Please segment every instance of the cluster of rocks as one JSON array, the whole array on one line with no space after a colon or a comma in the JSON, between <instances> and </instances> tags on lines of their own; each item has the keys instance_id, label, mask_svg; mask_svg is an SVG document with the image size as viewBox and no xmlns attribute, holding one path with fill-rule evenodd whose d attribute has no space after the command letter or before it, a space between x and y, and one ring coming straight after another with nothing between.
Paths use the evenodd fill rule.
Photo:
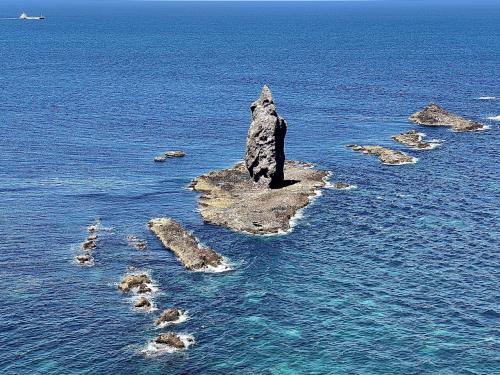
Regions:
<instances>
[{"instance_id":1,"label":"cluster of rocks","mask_svg":"<svg viewBox=\"0 0 500 375\"><path fill-rule=\"evenodd\" d=\"M84 242L80 245L84 253L75 257L75 259L79 264L84 265L91 265L93 262L93 258L92 251L97 247L98 241L98 233L101 227L99 219L94 224L90 224L87 228L88 235Z\"/></svg>"},{"instance_id":2,"label":"cluster of rocks","mask_svg":"<svg viewBox=\"0 0 500 375\"><path fill-rule=\"evenodd\" d=\"M486 126L477 122L452 113L445 110L437 104L431 103L421 111L417 112L409 117L409 120L417 124L427 126L443 126L450 127L453 131L460 132L483 130ZM348 145L352 150L368 154L377 155L382 163L389 165L398 165L415 163L417 159L401 151L395 150L386 147L367 145ZM403 133L390 137L395 141L417 150L427 150L432 149L438 144L435 142L427 142L422 139L424 135L413 129Z\"/></svg>"},{"instance_id":3,"label":"cluster of rocks","mask_svg":"<svg viewBox=\"0 0 500 375\"><path fill-rule=\"evenodd\" d=\"M193 190L201 193L198 201L199 209L205 223L226 227L239 232L254 234L276 234L290 230L292 220L302 208L306 207L315 195L326 185L329 172L315 169L311 163L286 160L284 147L288 124L277 112L272 94L268 87L264 86L259 98L251 104L251 123L248 133L244 160L227 169L211 172L195 178L190 185ZM228 270L223 257L212 249L203 245L178 222L168 217L149 220L148 226L166 248L172 251L187 270ZM484 129L484 125L448 112L434 103L411 116L410 120L420 125L437 126L449 126L455 131L472 131ZM135 308L152 312L153 304L150 299L153 292L151 278L143 272L125 276L117 286L124 293L132 293L137 297L133 302ZM353 145L347 145L354 151L377 156L383 164L396 165L414 163L417 159L403 152L376 145ZM195 339L169 331L158 335L151 344L155 347L167 347L176 350L187 349ZM393 140L414 149L424 150L433 148L433 143L423 141L423 135L415 130L392 136ZM82 246L85 253L76 257L78 263L85 264L92 262L92 251L97 245L100 222L88 226L88 236ZM181 323L185 318L186 311L173 307L164 310L153 324L158 328ZM154 158L154 162L164 162L168 158L182 157L186 155L183 151L168 151ZM147 243L135 236L128 236L127 240L130 246L138 250L147 249ZM344 182L338 182L330 186L336 189L345 190L356 187Z\"/></svg>"},{"instance_id":4,"label":"cluster of rocks","mask_svg":"<svg viewBox=\"0 0 500 375\"><path fill-rule=\"evenodd\" d=\"M118 285L118 289L124 293L134 293L139 296L134 302L134 308L147 311L151 311L153 307L152 302L145 296L151 294L152 290L150 286L152 282L151 278L146 273L140 274L133 274L125 276ZM171 307L164 310L155 321L154 324L157 328L162 328L166 326L182 323L185 319L186 315L185 311L175 307ZM173 332L167 332L159 335L154 341L154 343L167 346L174 349L185 349L192 343L190 337L183 340L181 336Z\"/></svg>"},{"instance_id":5,"label":"cluster of rocks","mask_svg":"<svg viewBox=\"0 0 500 375\"><path fill-rule=\"evenodd\" d=\"M119 284L118 287L119 290L125 293L135 292L139 297L134 302L134 307L142 309L147 310L151 309L152 305L151 301L147 297L152 291L150 286L152 282L151 278L146 274L132 274L124 277Z\"/></svg>"},{"instance_id":6,"label":"cluster of rocks","mask_svg":"<svg viewBox=\"0 0 500 375\"><path fill-rule=\"evenodd\" d=\"M136 236L132 235L130 235L126 238L129 245L137 250L141 250L139 251L146 250L147 248L147 242L144 240L142 240Z\"/></svg>"},{"instance_id":7,"label":"cluster of rocks","mask_svg":"<svg viewBox=\"0 0 500 375\"><path fill-rule=\"evenodd\" d=\"M201 270L209 267L218 268L224 265L223 257L210 248L202 246L197 239L184 228L181 224L170 218L159 218L150 220L148 225L151 231L155 234L165 247L173 252L186 269L191 270Z\"/></svg>"},{"instance_id":8,"label":"cluster of rocks","mask_svg":"<svg viewBox=\"0 0 500 375\"><path fill-rule=\"evenodd\" d=\"M187 349L187 347L194 343L194 339L191 337L185 337L185 339L175 332L170 331L161 334L154 339L154 344L164 345L171 348L179 350ZM186 312L178 308L169 308L163 311L159 318L155 322L155 326L161 328L170 325L178 324L182 322L182 317L185 316Z\"/></svg>"},{"instance_id":9,"label":"cluster of rocks","mask_svg":"<svg viewBox=\"0 0 500 375\"><path fill-rule=\"evenodd\" d=\"M154 160L156 162L164 162L168 159L166 158L177 158L186 156L186 154L184 151L176 150L169 150L171 151L167 151L162 154L155 157Z\"/></svg>"}]
</instances>

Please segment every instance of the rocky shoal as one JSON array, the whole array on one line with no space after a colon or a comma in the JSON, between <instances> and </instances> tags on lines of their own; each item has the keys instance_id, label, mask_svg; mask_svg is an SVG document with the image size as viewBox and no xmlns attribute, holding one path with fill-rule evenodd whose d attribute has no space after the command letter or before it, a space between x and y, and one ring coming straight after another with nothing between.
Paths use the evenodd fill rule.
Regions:
<instances>
[{"instance_id":1,"label":"rocky shoal","mask_svg":"<svg viewBox=\"0 0 500 375\"><path fill-rule=\"evenodd\" d=\"M150 220L149 225L150 230L154 233L166 248L170 249L187 269L192 270L201 270L210 267L217 268L224 265L223 258L213 250L207 247L202 247L196 238L185 229L182 225L170 218L160 218Z\"/></svg>"},{"instance_id":2,"label":"rocky shoal","mask_svg":"<svg viewBox=\"0 0 500 375\"><path fill-rule=\"evenodd\" d=\"M379 160L384 164L391 165L398 165L411 164L415 163L417 159L401 151L394 150L384 147L376 145L367 145L363 146L359 145L348 145L353 151L360 152L364 154L374 155L378 156Z\"/></svg>"},{"instance_id":3,"label":"rocky shoal","mask_svg":"<svg viewBox=\"0 0 500 375\"><path fill-rule=\"evenodd\" d=\"M329 172L313 169L311 164L293 161L286 161L284 169L284 181L280 187L272 188L254 182L248 178L248 172L243 163L239 163L231 168L218 171L214 171L196 178L191 185L194 190L201 193L199 200L199 209L205 223L226 227L241 232L255 234L275 234L288 231L291 227L291 220L299 210L307 206L311 198L315 196L317 191L325 186Z\"/></svg>"}]
</instances>

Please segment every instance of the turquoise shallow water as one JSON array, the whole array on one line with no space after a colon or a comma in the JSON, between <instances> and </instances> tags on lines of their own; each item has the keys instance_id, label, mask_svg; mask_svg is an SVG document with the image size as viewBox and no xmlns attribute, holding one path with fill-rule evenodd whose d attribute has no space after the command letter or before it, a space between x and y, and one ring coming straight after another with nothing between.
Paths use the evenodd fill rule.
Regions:
<instances>
[{"instance_id":1,"label":"turquoise shallow water","mask_svg":"<svg viewBox=\"0 0 500 375\"><path fill-rule=\"evenodd\" d=\"M500 198L498 123L487 118L500 115L500 100L477 100L483 96L500 97L500 6L494 3L471 4L420 2L238 4L164 3L46 3L43 10L48 20L39 24L0 19L0 236L0 291L0 373L5 374L222 374L500 374L499 240L498 205ZM265 82L272 87L280 114L288 120L287 158L311 161L333 173L332 181L348 181L359 188L347 191L327 190L308 208L292 233L285 236L258 238L203 224L196 210L197 195L186 188L192 178L213 169L227 167L242 158L249 119L249 105ZM444 140L443 146L431 151L407 151L420 160L414 165L391 167L345 148L349 143L380 144L403 150L389 136L414 128L405 118L431 100L490 125L490 130L462 135L445 129L420 128L432 139ZM115 285L130 269L149 271L159 290L154 299L159 309L175 305L189 310L189 320L174 330L193 335L198 343L185 352L151 357L141 352L158 332L152 325L157 314L136 313ZM173 216L205 242L230 259L236 270L226 274L187 273L147 230L146 221L157 216ZM79 267L72 263L87 227L97 217L113 231L104 233L92 267ZM184 149L189 157L158 165L151 158L167 149ZM125 237L132 234L148 240L149 251L139 252L126 245ZM18 5L7 2L0 10L3 17L19 14ZM38 4L25 11L36 14Z\"/></svg>"}]
</instances>

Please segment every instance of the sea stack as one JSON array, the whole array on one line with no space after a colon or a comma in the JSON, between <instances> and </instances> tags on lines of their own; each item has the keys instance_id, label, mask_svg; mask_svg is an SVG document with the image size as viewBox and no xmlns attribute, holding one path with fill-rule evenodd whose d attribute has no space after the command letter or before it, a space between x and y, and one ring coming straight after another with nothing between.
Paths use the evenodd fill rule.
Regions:
<instances>
[{"instance_id":1,"label":"sea stack","mask_svg":"<svg viewBox=\"0 0 500 375\"><path fill-rule=\"evenodd\" d=\"M267 85L264 85L260 97L254 102L251 105L252 120L248 134L247 139L245 162L246 167L253 181L272 187L278 187L282 185L284 178L284 167L285 161L284 142L287 129L287 125L285 120L277 114L272 94Z\"/></svg>"},{"instance_id":2,"label":"sea stack","mask_svg":"<svg viewBox=\"0 0 500 375\"><path fill-rule=\"evenodd\" d=\"M284 143L287 127L285 120L277 115L271 92L268 87L264 85L260 98L251 105L252 121L248 134L245 160L227 169L209 172L194 179L190 186L193 190L201 193L199 200L199 210L205 223L226 227L239 232L262 235L283 233L289 231L299 210L307 206L326 184L330 172L314 169L312 164L305 162L285 160Z\"/></svg>"}]
</instances>

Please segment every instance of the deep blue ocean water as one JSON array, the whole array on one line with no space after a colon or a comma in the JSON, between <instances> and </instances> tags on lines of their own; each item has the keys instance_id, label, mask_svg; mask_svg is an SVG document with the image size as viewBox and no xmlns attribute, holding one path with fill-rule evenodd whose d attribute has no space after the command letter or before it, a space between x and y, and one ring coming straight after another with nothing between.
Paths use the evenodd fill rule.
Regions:
<instances>
[{"instance_id":1,"label":"deep blue ocean water","mask_svg":"<svg viewBox=\"0 0 500 375\"><path fill-rule=\"evenodd\" d=\"M23 10L33 14L43 11L47 18L43 23L0 19L0 374L500 374L499 123L487 118L500 115L500 100L477 100L482 96L500 97L500 3L459 4L433 1L350 3L242 3L66 2L19 4L1 1L0 17L15 17ZM348 191L324 190L289 235L274 237L251 237L204 224L197 210L197 195L186 188L191 179L210 170L228 167L243 157L250 105L265 82L272 88L279 113L288 120L287 158L309 161L333 172L332 181L346 181L359 187ZM431 101L491 126L484 132L461 134L442 128L420 128L431 138L445 140L441 147L431 151L406 151L420 159L413 165L391 167L344 147L349 143L380 144L403 150L389 136L415 128L406 117ZM176 305L188 310L190 319L173 330L194 335L197 344L184 353L147 356L142 351L159 332L152 325L158 313L137 313L115 285L130 269L148 270L160 289L154 301L160 309ZM225 274L189 273L147 230L148 219L161 216L172 216L232 262L236 270ZM90 224L98 217L114 231L104 233L92 267L78 267L73 260ZM184 149L188 157L155 165L153 157L168 149ZM135 235L148 240L149 250L142 253L126 245L126 235Z\"/></svg>"}]
</instances>

